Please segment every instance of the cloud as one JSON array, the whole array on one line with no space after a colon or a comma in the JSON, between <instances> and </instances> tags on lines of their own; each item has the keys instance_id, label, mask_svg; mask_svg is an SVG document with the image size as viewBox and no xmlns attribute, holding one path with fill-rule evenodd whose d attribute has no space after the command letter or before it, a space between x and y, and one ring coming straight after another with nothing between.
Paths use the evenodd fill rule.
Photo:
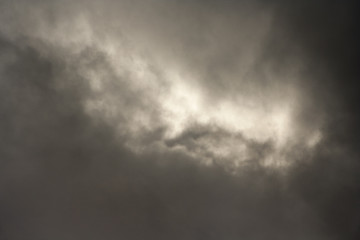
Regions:
<instances>
[{"instance_id":1,"label":"cloud","mask_svg":"<svg viewBox=\"0 0 360 240\"><path fill-rule=\"evenodd\" d=\"M63 2L57 1L3 1L0 6L0 239L145 239L357 239L359 235L359 142L357 81L359 74L355 64L358 57L355 2L296 1L291 4L281 1L169 1L154 0L150 1Z\"/></svg>"}]
</instances>

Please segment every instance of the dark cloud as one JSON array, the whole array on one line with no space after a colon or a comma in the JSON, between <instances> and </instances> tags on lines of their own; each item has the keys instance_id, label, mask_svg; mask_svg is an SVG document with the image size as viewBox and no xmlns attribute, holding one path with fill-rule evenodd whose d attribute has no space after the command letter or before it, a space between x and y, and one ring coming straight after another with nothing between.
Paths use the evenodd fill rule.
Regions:
<instances>
[{"instance_id":1,"label":"dark cloud","mask_svg":"<svg viewBox=\"0 0 360 240\"><path fill-rule=\"evenodd\" d=\"M314 2L306 1L296 1L292 7L285 4L280 8L277 22L283 27L283 36L286 36L298 45L305 57L308 63L305 73L309 80L305 81L307 92L312 95L315 102L325 111L327 122L324 131L326 135L326 139L321 145L313 162L309 165L295 169L293 184L318 213L326 224L326 229L340 239L355 239L359 237L359 180L358 176L359 168L359 102L357 90L359 86L357 82L359 72L356 66L359 56L359 33L357 29L358 15L354 13L359 9L358 3L354 1L318 1ZM307 117L307 121L311 121L311 117Z\"/></svg>"},{"instance_id":2,"label":"dark cloud","mask_svg":"<svg viewBox=\"0 0 360 240\"><path fill-rule=\"evenodd\" d=\"M360 235L359 138L359 98L357 93L359 72L356 66L359 54L356 1L305 1L258 3L213 0L206 1L152 1L148 3L112 2L88 5L80 1L64 6L58 2L31 1L34 5L20 1L12 3L8 1L1 4L0 19L9 24L0 25L0 239L160 239L358 239ZM124 44L124 57L134 45L144 49L152 47L159 52L159 58L168 59L169 64L178 64L196 73L209 102L239 93L274 98L289 84L302 90L302 105L296 110L299 132L312 131L311 125L322 121L323 140L311 150L297 142L283 154L293 163L289 168L268 168L258 163L275 151L274 143L257 141L238 133L208 125L192 125L177 137L165 139L166 127L159 119L160 110L157 105L156 93L132 86L126 79L136 79L124 64L112 65L111 55L95 44L73 39L71 33L77 32L62 23L83 14L89 16L91 25L99 36L116 27L103 24L112 22L117 9L124 15L118 17L124 21L120 32L131 32ZM229 171L226 164L205 165L196 159L204 156L219 160L212 150L221 145L227 146L230 138L235 145L245 144L250 153L245 165L235 171ZM106 110L90 114L86 107L90 100L103 99L103 92L97 92L92 86L91 69L102 82L112 102L118 102L115 117L109 119L100 117ZM143 109L149 110L152 129L134 133L127 129ZM149 150L134 152L128 145L133 143L134 134L140 134L139 145L150 146ZM155 59L150 72L159 79L165 78ZM256 76L259 80L237 83L237 75ZM283 79L273 80L274 76L296 76L301 80ZM250 65L243 61L242 54L254 58ZM53 29L62 29L68 36L57 35ZM268 17L262 18L264 11L271 16L271 24L267 25ZM261 50L247 52L248 48L254 49L253 42ZM147 36L143 43L133 36ZM290 69L300 66L295 75ZM164 81L163 91L169 90ZM119 6L126 6L127 14ZM244 72L237 69L246 65ZM160 148L150 148L158 143ZM177 147L188 149L177 151Z\"/></svg>"},{"instance_id":3,"label":"dark cloud","mask_svg":"<svg viewBox=\"0 0 360 240\"><path fill-rule=\"evenodd\" d=\"M166 146L173 148L183 148L191 155L195 155L203 161L213 164L219 165L226 168L231 171L232 168L236 172L240 166L250 165L253 167L258 167L265 161L267 156L273 154L274 150L273 142L269 141L260 143L251 139L248 139L240 134L235 134L215 126L196 126L196 125L187 129L180 135L174 138L165 141Z\"/></svg>"}]
</instances>

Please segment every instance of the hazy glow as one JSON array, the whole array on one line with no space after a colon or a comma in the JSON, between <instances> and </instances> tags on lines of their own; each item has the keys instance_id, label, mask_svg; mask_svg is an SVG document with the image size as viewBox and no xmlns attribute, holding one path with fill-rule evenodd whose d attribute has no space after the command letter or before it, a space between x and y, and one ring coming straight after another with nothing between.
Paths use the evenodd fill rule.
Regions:
<instances>
[{"instance_id":1,"label":"hazy glow","mask_svg":"<svg viewBox=\"0 0 360 240\"><path fill-rule=\"evenodd\" d=\"M185 84L189 81L182 80L178 75L169 76L174 84L171 89L171 92L162 99L164 112L166 116L165 119L170 128L168 138L174 137L181 132L190 124L196 123L201 124L214 124L223 128L229 131L242 133L245 137L259 141L273 140L280 145L284 143L291 133L291 105L273 103L276 105L269 109L257 102L256 99L250 99L252 102L252 106L247 106L239 101L224 100L214 105L206 104L200 90L195 87L191 87Z\"/></svg>"},{"instance_id":2,"label":"hazy glow","mask_svg":"<svg viewBox=\"0 0 360 240\"><path fill-rule=\"evenodd\" d=\"M86 111L92 116L106 121L116 129L120 135L126 135L127 146L136 152L151 150L168 151L179 149L208 163L209 158L214 158L218 161L231 162L232 166L237 166L243 161L258 157L256 151L252 150L248 142L259 144L272 143L272 153L267 153L265 164L270 165L281 162L283 152L294 144L301 144L310 149L320 142L322 137L318 126L301 126L295 117L301 102L296 86L289 85L283 88L264 88L257 83L261 82L256 73L252 75L253 79L246 79L244 87L235 85L232 94L213 97L206 83L205 75L195 73L198 69L191 69L180 60L165 51L159 51L155 43L146 49L139 47L144 45L143 36L129 31L128 35L106 32L102 34L96 33L84 14L71 21L62 23L54 28L45 24L34 36L40 36L48 42L63 47L65 55L69 54L69 59L75 59L79 74L88 80L93 92L84 103ZM179 137L194 126L213 126L231 134L227 136L218 137L214 136L188 140L196 146L190 150L182 146L166 147L164 142ZM259 48L253 47L255 49L248 48L243 58L239 60L239 69L220 76L230 82L237 79L241 82L251 64L244 64L248 57L256 58ZM149 143L144 144L142 139L157 129L164 129L163 135ZM82 54L87 53L87 47L99 50L89 57L81 58ZM249 85L258 90L257 95L247 91ZM97 65L97 54L102 57L102 65ZM269 78L288 77L290 76L273 76L270 71ZM46 35L40 34L44 32L51 33Z\"/></svg>"},{"instance_id":3,"label":"hazy glow","mask_svg":"<svg viewBox=\"0 0 360 240\"><path fill-rule=\"evenodd\" d=\"M153 68L154 64L134 51L123 57L123 49L111 46L104 49L112 49L108 53L115 72L119 77L110 81L125 81L128 89L134 92L151 107L157 110L155 119L148 107L140 108L136 106L131 110L126 122L126 133L131 135L128 146L135 151L143 151L148 148L142 145L139 139L156 128L165 126L164 140L176 138L193 126L215 126L234 135L240 134L246 139L260 143L272 142L275 148L272 154L267 155L264 165L282 165L281 155L289 143L297 143L297 124L294 118L294 112L298 99L293 95L289 94L279 98L254 97L240 94L235 98L222 98L214 102L209 102L198 79L190 74L182 72L171 65L167 66L164 62L156 66L160 74L155 74ZM207 138L198 139L196 143L197 148L188 153L208 162L208 154L224 161L232 161L231 165L236 167L242 162L252 157L257 153L252 152L244 142L232 137L223 137L215 140ZM116 92L112 92L107 89L99 90L100 82L105 83L110 80L97 76L97 80L93 82L93 89L101 94L96 98L90 98L87 104L90 114L97 116L101 115L116 125L117 120L121 115L121 110L125 108L121 94L117 97ZM317 131L304 137L305 144L309 149L316 145L321 139L321 133ZM123 122L118 130L124 134ZM98 106L101 105L95 111L91 110L91 106ZM130 77L126 79L120 77L125 74ZM103 115L104 110L107 114Z\"/></svg>"}]
</instances>

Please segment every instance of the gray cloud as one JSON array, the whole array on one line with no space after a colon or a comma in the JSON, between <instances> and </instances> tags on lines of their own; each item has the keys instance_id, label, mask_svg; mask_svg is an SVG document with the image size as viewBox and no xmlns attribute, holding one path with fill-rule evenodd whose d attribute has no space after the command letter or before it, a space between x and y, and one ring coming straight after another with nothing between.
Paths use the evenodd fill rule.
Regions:
<instances>
[{"instance_id":1,"label":"gray cloud","mask_svg":"<svg viewBox=\"0 0 360 240\"><path fill-rule=\"evenodd\" d=\"M359 142L357 81L359 73L355 64L358 56L355 3L295 1L291 4L280 1L267 2L233 1L153 1L66 2L54 1L2 1L0 8L0 239L179 239L357 239L359 235ZM258 137L268 122L266 117L274 113L273 105L294 100L291 106L293 123L289 128L293 133L282 149L278 147L276 138L264 139ZM248 128L235 128L217 117L226 113L225 119L232 115L212 107L226 101L241 106L243 116L234 119L240 126L248 118L256 122ZM186 105L187 90L195 96L194 89L201 93L204 112L217 121L204 123L196 120L202 115L197 112L180 112L194 104ZM290 166L275 168L259 164L270 157L285 159ZM313 146L308 139L318 129L323 139ZM179 82L186 85L178 100L172 98ZM183 124L183 129L177 134L168 136L170 128ZM232 167L236 159L246 160L235 171ZM203 165L202 158L208 158L217 164ZM187 114L188 118L183 121L167 122ZM177 70L182 81L170 79ZM246 157L240 157L243 144Z\"/></svg>"}]
</instances>

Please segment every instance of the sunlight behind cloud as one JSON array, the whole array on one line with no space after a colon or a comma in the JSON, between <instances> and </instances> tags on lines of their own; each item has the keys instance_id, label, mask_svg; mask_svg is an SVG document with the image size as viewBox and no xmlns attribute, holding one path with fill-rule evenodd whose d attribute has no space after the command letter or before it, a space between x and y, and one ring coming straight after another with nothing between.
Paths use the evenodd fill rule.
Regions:
<instances>
[{"instance_id":1,"label":"sunlight behind cloud","mask_svg":"<svg viewBox=\"0 0 360 240\"><path fill-rule=\"evenodd\" d=\"M247 55L258 56L259 47L248 48L244 56L239 56L233 63L225 61L222 72L217 74L216 68L207 70L212 74L203 73L207 68L197 69L185 64L186 56L179 57L172 54L173 49L159 49L157 43L152 42L151 38L145 43L135 32L111 32L101 29L103 34L99 34L97 28L84 13L53 28L47 25L41 27L51 32L51 36L36 33L39 37L53 45L61 46L70 63L76 63L78 74L88 81L91 92L84 102L85 111L94 118L104 121L115 128L120 136L126 136L127 141L126 146L138 153L145 151L173 151L178 148L197 159L210 159L238 166L243 162L256 158L263 158L253 148L256 144L267 149L266 143L273 149L267 152L266 161L269 166L285 158L281 155L288 148L299 144L311 149L322 139L318 125L309 127L301 125L295 116L301 107L301 94L297 94L299 90L293 83L271 86L272 82L286 82L291 74L284 76L265 71L268 76L270 84L263 86L263 75L254 71L251 64L256 64L255 60L248 64L243 64ZM175 139L192 130L196 126L210 129L215 128L227 133L219 137L215 136L196 139L190 137L182 146L167 147L165 142ZM227 94L217 94L217 87ZM156 139L148 138L157 131ZM227 64L234 65L227 70ZM206 61L199 56L198 61ZM190 143L196 147L186 147ZM221 85L217 85L218 77ZM69 35L71 38L60 37ZM297 134L304 129L303 133Z\"/></svg>"},{"instance_id":2,"label":"sunlight behind cloud","mask_svg":"<svg viewBox=\"0 0 360 240\"><path fill-rule=\"evenodd\" d=\"M279 165L283 158L281 154L288 146L301 140L297 138L296 132L298 128L294 113L299 100L296 95L287 94L275 97L267 93L262 96L254 96L240 92L236 97L223 97L215 101L207 101L208 97L203 89L202 82L189 72L185 73L173 66L162 62L155 63L135 51L130 51L126 58L120 53L129 49L109 47L104 49L112 49L108 53L111 65L116 76L113 80L103 79L97 80L109 84L113 81L123 81L128 91L138 94L139 101L144 101L144 107L137 105L132 106L131 115L126 117L127 132L133 140L127 145L136 152L140 149L144 151L154 145L142 146L141 139L155 129L161 127L165 129L163 137L163 141L175 139L194 126L213 126L236 135L240 135L249 141L253 141L260 144L272 143L274 148L273 152L267 156L264 165ZM249 151L249 146L231 137L225 137L217 140L199 139L196 144L201 147L194 152L187 152L192 156L196 155L197 159L207 158L208 154L215 158L222 159L226 162L232 161L232 165L239 166L240 162L253 158L254 152ZM101 106L109 112L113 112L112 116L107 119L115 125L121 115L120 110L124 108L123 103L124 99L123 93L118 95L113 89L105 88L97 98L89 98L88 103L94 104L98 101L102 102ZM305 145L310 148L316 145L319 140L319 134L307 136ZM103 110L98 109L91 115L98 116ZM123 132L123 123L118 131ZM155 113L150 109L156 109ZM93 90L99 91L97 87Z\"/></svg>"}]
</instances>

